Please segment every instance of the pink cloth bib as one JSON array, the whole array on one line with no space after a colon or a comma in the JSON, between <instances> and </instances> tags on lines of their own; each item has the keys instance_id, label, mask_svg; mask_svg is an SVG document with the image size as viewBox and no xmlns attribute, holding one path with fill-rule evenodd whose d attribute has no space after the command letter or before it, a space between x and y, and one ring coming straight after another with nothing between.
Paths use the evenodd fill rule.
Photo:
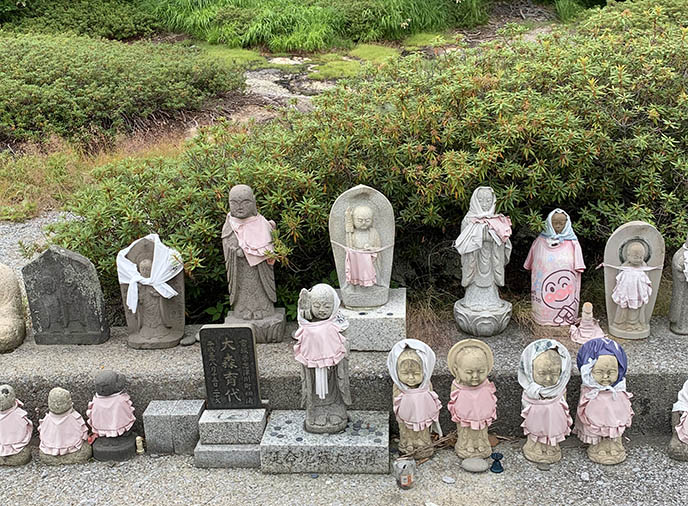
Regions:
<instances>
[{"instance_id":1,"label":"pink cloth bib","mask_svg":"<svg viewBox=\"0 0 688 506\"><path fill-rule=\"evenodd\" d=\"M414 431L421 431L429 427L439 419L439 413L442 406L437 394L426 387L407 390L402 392L394 398L393 405L393 410L397 419L401 421L410 429Z\"/></svg>"},{"instance_id":2,"label":"pink cloth bib","mask_svg":"<svg viewBox=\"0 0 688 506\"><path fill-rule=\"evenodd\" d=\"M376 271L374 265L374 261L377 257L377 253L346 248L345 269L346 280L348 284L367 287L375 285L376 281Z\"/></svg>"},{"instance_id":3,"label":"pink cloth bib","mask_svg":"<svg viewBox=\"0 0 688 506\"><path fill-rule=\"evenodd\" d=\"M652 292L652 284L650 279L643 268L623 267L616 277L616 285L612 293L612 299L619 307L624 308L637 309L648 303Z\"/></svg>"},{"instance_id":4,"label":"pink cloth bib","mask_svg":"<svg viewBox=\"0 0 688 506\"><path fill-rule=\"evenodd\" d=\"M632 409L630 400L632 394L625 392L617 392L614 400L612 391L600 391L596 399L589 399L586 395L593 389L589 387L581 386L581 399L577 408L576 425L574 431L582 442L590 444L598 444L602 438L616 438L621 436L627 427L630 427L634 413Z\"/></svg>"},{"instance_id":5,"label":"pink cloth bib","mask_svg":"<svg viewBox=\"0 0 688 506\"><path fill-rule=\"evenodd\" d=\"M312 368L322 368L336 365L346 356L345 339L340 332L340 328L335 321L326 320L319 322L310 322L306 324L301 324L295 335L297 342L294 346L295 359L307 367Z\"/></svg>"},{"instance_id":6,"label":"pink cloth bib","mask_svg":"<svg viewBox=\"0 0 688 506\"><path fill-rule=\"evenodd\" d=\"M520 415L525 419L521 425L525 435L535 442L554 446L565 439L571 432L572 419L569 412L569 407L562 392L557 398L534 400L523 394L521 399L525 405Z\"/></svg>"},{"instance_id":7,"label":"pink cloth bib","mask_svg":"<svg viewBox=\"0 0 688 506\"><path fill-rule=\"evenodd\" d=\"M497 399L495 394L496 389L492 381L486 380L480 385L476 387L472 387L460 385L455 379L452 384L456 389L451 392L450 397L447 407L452 416L452 420L457 423L460 423L462 427L469 427L474 430L481 430L491 425L496 419L496 407Z\"/></svg>"},{"instance_id":8,"label":"pink cloth bib","mask_svg":"<svg viewBox=\"0 0 688 506\"><path fill-rule=\"evenodd\" d=\"M569 334L572 341L579 344L583 344L592 339L597 338L604 338L605 334L595 319L590 319L586 320L582 320L578 325L570 325Z\"/></svg>"},{"instance_id":9,"label":"pink cloth bib","mask_svg":"<svg viewBox=\"0 0 688 506\"><path fill-rule=\"evenodd\" d=\"M31 421L27 418L27 412L22 409L23 404L19 400L15 400L15 406L5 411L0 411L0 457L15 455L25 448L31 440L33 425Z\"/></svg>"},{"instance_id":10,"label":"pink cloth bib","mask_svg":"<svg viewBox=\"0 0 688 506\"><path fill-rule=\"evenodd\" d=\"M87 412L88 422L92 429L94 434L100 437L117 437L127 432L133 425L136 419L134 415L134 409L129 394L122 392L108 396L100 396L96 394L88 406Z\"/></svg>"},{"instance_id":11,"label":"pink cloth bib","mask_svg":"<svg viewBox=\"0 0 688 506\"><path fill-rule=\"evenodd\" d=\"M688 412L683 412L681 416L679 424L676 427L677 435L680 441L684 443L688 444Z\"/></svg>"},{"instance_id":12,"label":"pink cloth bib","mask_svg":"<svg viewBox=\"0 0 688 506\"><path fill-rule=\"evenodd\" d=\"M473 223L486 223L488 227L495 231L495 232L500 239L504 244L509 239L512 233L512 224L509 216L499 215L488 218L474 218Z\"/></svg>"},{"instance_id":13,"label":"pink cloth bib","mask_svg":"<svg viewBox=\"0 0 688 506\"><path fill-rule=\"evenodd\" d=\"M226 237L230 233L227 229L228 225L235 234L237 238L239 245L244 252L246 258L250 266L254 266L266 260L270 264L274 264L274 259L267 259L266 252L273 251L272 236L272 231L275 227L274 222L270 222L259 214L245 219L237 219L228 214L223 231L222 237Z\"/></svg>"},{"instance_id":14,"label":"pink cloth bib","mask_svg":"<svg viewBox=\"0 0 688 506\"><path fill-rule=\"evenodd\" d=\"M60 415L56 415L50 412L40 421L38 429L40 437L40 450L44 453L55 456L64 455L78 451L82 445L88 438L88 428L82 416L72 408L70 411Z\"/></svg>"}]
</instances>

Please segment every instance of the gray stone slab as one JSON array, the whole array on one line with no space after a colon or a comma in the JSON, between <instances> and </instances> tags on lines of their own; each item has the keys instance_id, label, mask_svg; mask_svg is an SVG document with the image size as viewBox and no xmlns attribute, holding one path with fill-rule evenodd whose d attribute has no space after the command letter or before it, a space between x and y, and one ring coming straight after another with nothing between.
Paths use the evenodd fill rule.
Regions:
<instances>
[{"instance_id":1,"label":"gray stone slab","mask_svg":"<svg viewBox=\"0 0 688 506\"><path fill-rule=\"evenodd\" d=\"M194 466L202 468L259 468L261 463L260 456L260 444L236 444L232 445L214 444L207 445L199 441L194 452Z\"/></svg>"},{"instance_id":2,"label":"gray stone slab","mask_svg":"<svg viewBox=\"0 0 688 506\"><path fill-rule=\"evenodd\" d=\"M150 453L163 454L171 454L171 453L192 455L199 438L199 431L198 424L205 405L205 400L177 400L165 401L155 400L150 402L143 415L144 428L147 449Z\"/></svg>"},{"instance_id":3,"label":"gray stone slab","mask_svg":"<svg viewBox=\"0 0 688 506\"><path fill-rule=\"evenodd\" d=\"M174 453L173 433L171 425L170 415L177 401L165 401L155 400L150 402L143 415L143 420L147 451L154 454L170 454Z\"/></svg>"},{"instance_id":4,"label":"gray stone slab","mask_svg":"<svg viewBox=\"0 0 688 506\"><path fill-rule=\"evenodd\" d=\"M372 474L389 472L389 414L385 411L349 411L350 420L344 432L337 434L314 434L306 432L304 428L305 411L272 411L260 447L261 471L268 473L363 473Z\"/></svg>"},{"instance_id":5,"label":"gray stone slab","mask_svg":"<svg viewBox=\"0 0 688 506\"><path fill-rule=\"evenodd\" d=\"M199 440L199 420L205 407L205 400L178 400L175 405L170 417L173 437L174 453L193 455L195 446Z\"/></svg>"},{"instance_id":6,"label":"gray stone slab","mask_svg":"<svg viewBox=\"0 0 688 506\"><path fill-rule=\"evenodd\" d=\"M198 425L200 438L200 442L205 445L259 444L262 438L267 419L267 409L237 409L233 410L207 410L203 412Z\"/></svg>"},{"instance_id":7,"label":"gray stone slab","mask_svg":"<svg viewBox=\"0 0 688 506\"><path fill-rule=\"evenodd\" d=\"M349 327L344 333L350 345L350 349L356 351L389 351L398 341L406 338L406 288L390 289L389 301L384 305L374 308L363 308L349 309L342 306L339 311L349 320Z\"/></svg>"}]
</instances>

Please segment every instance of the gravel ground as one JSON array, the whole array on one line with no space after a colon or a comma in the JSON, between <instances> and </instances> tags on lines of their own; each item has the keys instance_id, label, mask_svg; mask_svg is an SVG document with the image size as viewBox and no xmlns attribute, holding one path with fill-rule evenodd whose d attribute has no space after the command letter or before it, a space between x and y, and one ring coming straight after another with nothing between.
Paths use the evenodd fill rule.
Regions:
<instances>
[{"instance_id":1,"label":"gravel ground","mask_svg":"<svg viewBox=\"0 0 688 506\"><path fill-rule=\"evenodd\" d=\"M16 506L34 504L69 505L205 505L242 505L247 504L276 505L326 504L399 505L447 505L584 504L607 505L646 504L684 504L688 497L685 476L688 464L671 461L664 451L667 439L645 438L628 443L628 460L620 465L608 467L591 463L580 446L570 437L563 449L564 460L547 470L541 470L524 459L520 451L521 442L501 443L496 449L504 454L505 473L470 474L460 468L459 460L450 449L439 450L432 459L419 467L414 488L405 491L399 490L392 475L266 475L257 470L233 469L196 469L190 456L169 456L154 458L150 455L140 456L129 462L118 464L94 462L81 466L51 468L35 462L21 468L0 470L0 496L3 504ZM444 483L443 477L453 478L456 483Z\"/></svg>"}]
</instances>

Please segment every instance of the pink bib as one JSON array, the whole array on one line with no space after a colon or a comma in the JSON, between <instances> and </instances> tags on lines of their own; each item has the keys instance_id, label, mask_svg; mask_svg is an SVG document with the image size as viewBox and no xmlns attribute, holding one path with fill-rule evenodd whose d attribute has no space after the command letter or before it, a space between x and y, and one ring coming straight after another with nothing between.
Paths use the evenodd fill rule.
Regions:
<instances>
[{"instance_id":1,"label":"pink bib","mask_svg":"<svg viewBox=\"0 0 688 506\"><path fill-rule=\"evenodd\" d=\"M583 344L592 339L597 338L604 338L605 334L595 319L589 319L587 320L581 320L578 326L574 325L570 325L569 333L571 340L579 344Z\"/></svg>"},{"instance_id":2,"label":"pink bib","mask_svg":"<svg viewBox=\"0 0 688 506\"><path fill-rule=\"evenodd\" d=\"M677 435L680 441L684 443L688 444L688 412L683 412L681 416L679 424L676 427Z\"/></svg>"},{"instance_id":3,"label":"pink bib","mask_svg":"<svg viewBox=\"0 0 688 506\"><path fill-rule=\"evenodd\" d=\"M348 284L366 287L375 285L376 281L376 271L373 263L377 256L377 253L369 252L346 248L345 269L346 280Z\"/></svg>"},{"instance_id":4,"label":"pink bib","mask_svg":"<svg viewBox=\"0 0 688 506\"><path fill-rule=\"evenodd\" d=\"M40 437L40 449L43 453L55 456L64 455L78 451L82 445L88 438L88 428L82 416L72 408L71 410L66 413L60 415L56 415L50 412L40 421L38 429Z\"/></svg>"},{"instance_id":5,"label":"pink bib","mask_svg":"<svg viewBox=\"0 0 688 506\"><path fill-rule=\"evenodd\" d=\"M134 415L134 409L129 394L122 392L108 396L99 396L97 393L89 403L87 412L88 422L92 429L94 434L100 437L117 437L127 432L133 425L136 419Z\"/></svg>"},{"instance_id":6,"label":"pink bib","mask_svg":"<svg viewBox=\"0 0 688 506\"><path fill-rule=\"evenodd\" d=\"M462 427L469 427L474 430L481 430L491 425L496 419L496 405L497 399L495 394L496 389L493 383L486 379L482 384L476 387L472 387L461 385L455 380L451 384L457 388L450 393L450 400L447 406L452 416L452 420L457 423L460 423Z\"/></svg>"},{"instance_id":7,"label":"pink bib","mask_svg":"<svg viewBox=\"0 0 688 506\"><path fill-rule=\"evenodd\" d=\"M297 342L294 346L295 359L307 367L312 368L322 368L336 365L346 356L345 339L340 332L340 328L334 321L328 320L318 322L311 322L301 325L295 334Z\"/></svg>"},{"instance_id":8,"label":"pink bib","mask_svg":"<svg viewBox=\"0 0 688 506\"><path fill-rule=\"evenodd\" d=\"M15 455L25 448L31 440L33 425L31 421L27 418L27 412L20 408L24 405L18 400L15 400L15 406L5 411L0 412L0 457Z\"/></svg>"},{"instance_id":9,"label":"pink bib","mask_svg":"<svg viewBox=\"0 0 688 506\"><path fill-rule=\"evenodd\" d=\"M239 245L244 252L246 259L250 266L254 266L267 259L271 265L275 260L266 258L266 252L273 251L272 236L272 231L275 226L261 215L259 215L244 219L238 219L228 215L223 233L223 237L228 236L227 223L231 227L237 238Z\"/></svg>"},{"instance_id":10,"label":"pink bib","mask_svg":"<svg viewBox=\"0 0 688 506\"><path fill-rule=\"evenodd\" d=\"M439 413L442 406L437 394L426 387L403 391L393 399L393 410L398 420L402 422L410 429L414 431L421 431L429 427L439 419Z\"/></svg>"},{"instance_id":11,"label":"pink bib","mask_svg":"<svg viewBox=\"0 0 688 506\"><path fill-rule=\"evenodd\" d=\"M504 244L508 240L512 233L512 224L509 217L500 214L489 218L474 218L473 223L486 223L488 227L495 231L495 232L500 239Z\"/></svg>"},{"instance_id":12,"label":"pink bib","mask_svg":"<svg viewBox=\"0 0 688 506\"><path fill-rule=\"evenodd\" d=\"M596 399L590 399L585 396L593 389L583 386L581 390L581 399L578 406L575 432L584 443L597 444L603 438L616 438L621 436L627 427L630 427L633 415L630 399L632 395L626 392L617 392L615 400L611 391L600 391Z\"/></svg>"},{"instance_id":13,"label":"pink bib","mask_svg":"<svg viewBox=\"0 0 688 506\"><path fill-rule=\"evenodd\" d=\"M650 279L646 273L646 269L624 267L618 274L616 278L617 282L612 293L612 300L621 308L637 309L648 303L652 292L652 284Z\"/></svg>"},{"instance_id":14,"label":"pink bib","mask_svg":"<svg viewBox=\"0 0 688 506\"><path fill-rule=\"evenodd\" d=\"M525 406L520 415L525 419L521 426L524 431L524 435L528 436L536 442L554 446L565 439L565 437L571 433L571 426L573 421L569 413L569 407L562 392L558 397L551 399L543 399L535 400L528 397L523 392L522 399Z\"/></svg>"}]
</instances>

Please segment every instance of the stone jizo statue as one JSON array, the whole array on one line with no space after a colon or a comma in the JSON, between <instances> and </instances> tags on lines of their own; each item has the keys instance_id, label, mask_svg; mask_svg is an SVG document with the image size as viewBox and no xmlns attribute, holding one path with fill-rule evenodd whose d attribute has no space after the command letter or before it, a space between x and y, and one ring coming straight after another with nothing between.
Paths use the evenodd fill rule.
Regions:
<instances>
[{"instance_id":1,"label":"stone jizo statue","mask_svg":"<svg viewBox=\"0 0 688 506\"><path fill-rule=\"evenodd\" d=\"M589 340L579 350L577 356L577 364L581 374L582 387L576 417L574 432L582 442L590 445L587 450L588 457L594 462L607 465L617 464L625 460L626 454L623 444L622 437L626 429L631 426L633 414L631 403L632 394L626 391L627 356L622 347L614 341L604 338Z\"/></svg>"},{"instance_id":2,"label":"stone jizo statue","mask_svg":"<svg viewBox=\"0 0 688 506\"><path fill-rule=\"evenodd\" d=\"M477 187L471 198L468 212L462 221L461 233L453 245L461 256L462 272L462 284L465 288L465 296L454 305L454 315L460 329L469 334L479 336L491 336L502 332L509 322L512 308L510 303L499 298L498 286L504 286L505 265L509 262L511 253L511 219L501 214L496 214L496 202L494 191L489 187Z\"/></svg>"},{"instance_id":3,"label":"stone jizo statue","mask_svg":"<svg viewBox=\"0 0 688 506\"><path fill-rule=\"evenodd\" d=\"M51 390L48 397L48 404L49 412L40 422L38 430L40 435L40 459L44 464L55 465L85 463L92 457L92 449L88 441L88 428L82 416L74 410L71 395L67 390L58 387Z\"/></svg>"},{"instance_id":4,"label":"stone jizo statue","mask_svg":"<svg viewBox=\"0 0 688 506\"><path fill-rule=\"evenodd\" d=\"M399 426L400 434L399 449L402 454L412 454L417 460L432 457L434 450L431 435L431 429L442 437L442 432L439 423L439 415L442 405L437 394L432 390L431 378L436 359L434 352L426 343L413 339L405 339L396 343L388 355L387 364L389 373L393 381L393 409Z\"/></svg>"},{"instance_id":5,"label":"stone jizo statue","mask_svg":"<svg viewBox=\"0 0 688 506\"><path fill-rule=\"evenodd\" d=\"M23 403L16 398L14 389L9 385L0 385L0 466L15 466L27 464L31 459L31 449L29 445L32 436L33 424L27 417L27 413L23 408Z\"/></svg>"},{"instance_id":6,"label":"stone jizo statue","mask_svg":"<svg viewBox=\"0 0 688 506\"><path fill-rule=\"evenodd\" d=\"M686 381L679 392L677 402L673 403L671 420L672 428L672 437L669 444L668 451L670 457L676 460L683 461L688 461L688 381Z\"/></svg>"},{"instance_id":7,"label":"stone jizo statue","mask_svg":"<svg viewBox=\"0 0 688 506\"><path fill-rule=\"evenodd\" d=\"M682 246L674 255L672 259L672 297L669 318L671 331L677 334L684 335L688 335L688 237L686 241Z\"/></svg>"},{"instance_id":8,"label":"stone jizo statue","mask_svg":"<svg viewBox=\"0 0 688 506\"><path fill-rule=\"evenodd\" d=\"M26 331L25 326L22 296L18 278L14 271L6 265L0 264L0 353L12 351L20 345L24 340Z\"/></svg>"},{"instance_id":9,"label":"stone jizo statue","mask_svg":"<svg viewBox=\"0 0 688 506\"><path fill-rule=\"evenodd\" d=\"M348 322L339 314L340 301L335 290L331 286L324 284L317 284L310 290L302 289L298 304L298 317L299 327L295 334L297 342L294 346L295 359L302 365L302 404L306 409L305 430L314 433L337 433L345 430L348 420L347 407L352 404L349 381L348 358L348 349L346 341L341 332L348 327Z\"/></svg>"},{"instance_id":10,"label":"stone jizo statue","mask_svg":"<svg viewBox=\"0 0 688 506\"><path fill-rule=\"evenodd\" d=\"M594 318L593 313L593 305L589 302L585 302L583 305L581 317L577 323L569 327L569 336L574 343L583 344L591 339L607 337L601 328L597 319Z\"/></svg>"},{"instance_id":11,"label":"stone jizo statue","mask_svg":"<svg viewBox=\"0 0 688 506\"><path fill-rule=\"evenodd\" d=\"M523 387L521 416L525 419L522 426L527 439L522 451L528 460L538 463L553 463L561 460L561 450L559 445L571 431L572 420L566 398L566 388L570 378L571 362L570 354L564 345L552 339L540 339L529 344L522 353L518 373L519 384Z\"/></svg>"},{"instance_id":12,"label":"stone jizo statue","mask_svg":"<svg viewBox=\"0 0 688 506\"><path fill-rule=\"evenodd\" d=\"M457 441L454 449L460 458L488 458L492 452L488 437L488 428L496 419L496 389L493 383L487 379L493 367L494 359L490 347L481 341L474 339L466 339L457 343L450 349L447 360L450 371L455 378L452 384L448 409L457 427Z\"/></svg>"}]
</instances>

